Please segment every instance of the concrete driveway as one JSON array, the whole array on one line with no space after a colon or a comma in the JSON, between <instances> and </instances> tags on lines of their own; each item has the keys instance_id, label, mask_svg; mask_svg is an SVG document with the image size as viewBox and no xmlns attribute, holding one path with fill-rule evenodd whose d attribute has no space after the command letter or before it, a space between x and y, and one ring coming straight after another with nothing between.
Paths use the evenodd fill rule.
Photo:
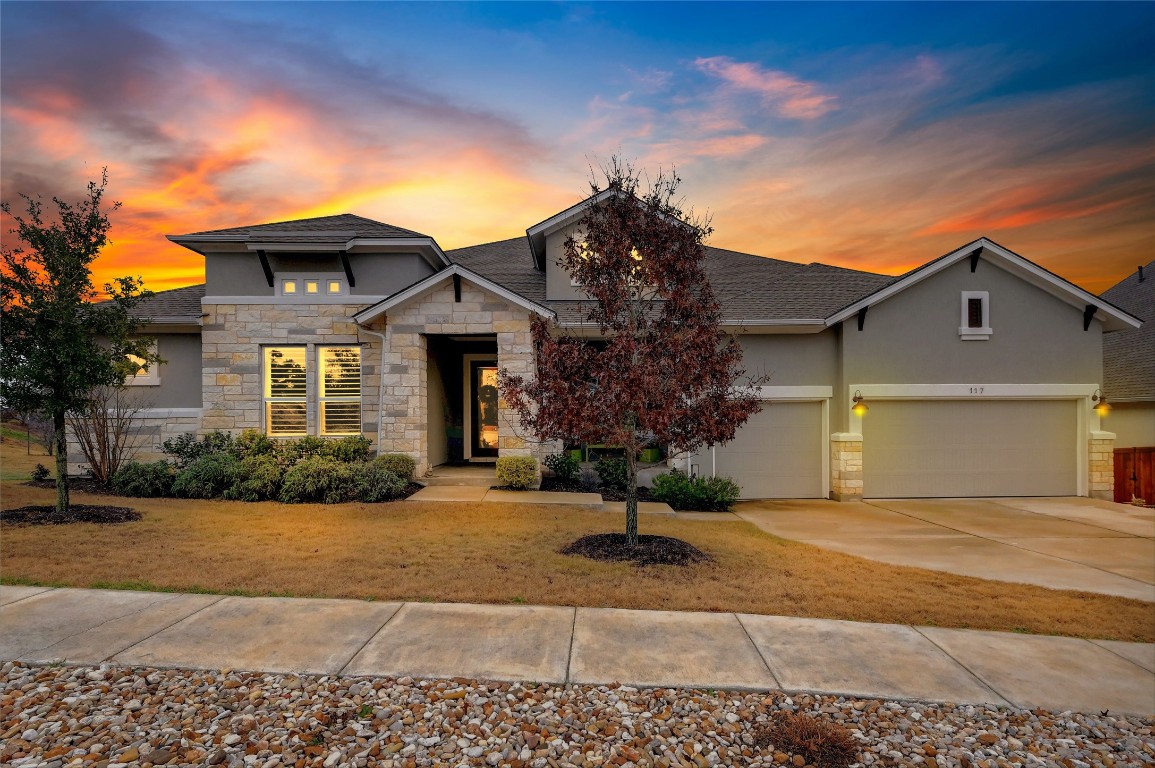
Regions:
<instances>
[{"instance_id":1,"label":"concrete driveway","mask_svg":"<svg viewBox=\"0 0 1155 768\"><path fill-rule=\"evenodd\" d=\"M739 502L734 513L774 535L874 560L996 580L1102 593L1155 602L1155 511L1086 498L904 499L841 503L822 500L776 500Z\"/></svg>"}]
</instances>

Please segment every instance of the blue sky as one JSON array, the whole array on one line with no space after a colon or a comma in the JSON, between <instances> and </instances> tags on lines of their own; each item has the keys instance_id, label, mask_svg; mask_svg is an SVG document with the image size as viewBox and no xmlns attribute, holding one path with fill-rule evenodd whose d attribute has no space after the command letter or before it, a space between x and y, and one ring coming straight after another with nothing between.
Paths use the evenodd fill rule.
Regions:
<instances>
[{"instance_id":1,"label":"blue sky","mask_svg":"<svg viewBox=\"0 0 1155 768\"><path fill-rule=\"evenodd\" d=\"M76 194L100 166L110 166L113 194L125 202L103 270L140 273L157 289L200 280L199 263L162 239L164 234L349 210L428 233L448 248L511 236L580 198L592 166L619 152L646 168L677 165L689 203L714 215L713 244L796 261L819 261L889 273L902 271L984 234L1093 290L1102 290L1155 253L1155 5L1148 3L498 3L4 3L0 4L0 112L4 136L0 182L5 200L19 191Z\"/></svg>"}]
</instances>

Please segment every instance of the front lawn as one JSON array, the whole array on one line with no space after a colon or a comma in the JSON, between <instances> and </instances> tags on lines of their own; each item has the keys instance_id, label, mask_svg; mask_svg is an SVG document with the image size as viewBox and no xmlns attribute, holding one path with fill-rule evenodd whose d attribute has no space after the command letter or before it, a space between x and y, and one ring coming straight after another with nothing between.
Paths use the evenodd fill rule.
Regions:
<instances>
[{"instance_id":1,"label":"front lawn","mask_svg":"<svg viewBox=\"0 0 1155 768\"><path fill-rule=\"evenodd\" d=\"M727 611L1057 634L1153 642L1155 638L1155 612L1147 602L996 582L874 562L771 536L744 522L703 522L642 515L641 532L683 538L715 559L694 566L634 566L561 555L556 550L584 535L622 529L621 516L574 507L469 503L397 502L381 504L304 505L121 498L75 493L76 503L127 504L143 513L143 520L117 525L3 526L0 571L3 582L61 585L417 601L544 604L701 611ZM54 492L8 481L2 485L4 509L51 502Z\"/></svg>"}]
</instances>

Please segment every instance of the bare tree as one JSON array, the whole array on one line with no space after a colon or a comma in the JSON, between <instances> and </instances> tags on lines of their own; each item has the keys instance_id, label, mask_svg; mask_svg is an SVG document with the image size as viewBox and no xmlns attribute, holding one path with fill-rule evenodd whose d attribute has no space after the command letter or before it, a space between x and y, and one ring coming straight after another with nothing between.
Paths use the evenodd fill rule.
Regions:
<instances>
[{"instance_id":1,"label":"bare tree","mask_svg":"<svg viewBox=\"0 0 1155 768\"><path fill-rule=\"evenodd\" d=\"M91 392L85 405L68 413L68 423L90 468L93 479L102 484L108 484L122 464L130 460L137 452L143 439L140 429L139 416L145 405L139 396L126 386L101 386Z\"/></svg>"},{"instance_id":2,"label":"bare tree","mask_svg":"<svg viewBox=\"0 0 1155 768\"><path fill-rule=\"evenodd\" d=\"M42 447L46 455L50 456L54 455L55 430L51 419L36 413L22 415L21 420L26 427L31 441L35 441L38 445Z\"/></svg>"}]
</instances>

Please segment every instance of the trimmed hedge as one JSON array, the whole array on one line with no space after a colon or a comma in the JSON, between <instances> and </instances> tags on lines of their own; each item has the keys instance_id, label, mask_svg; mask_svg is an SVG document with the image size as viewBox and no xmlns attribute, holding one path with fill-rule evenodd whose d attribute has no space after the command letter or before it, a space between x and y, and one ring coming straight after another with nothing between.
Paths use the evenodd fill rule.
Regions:
<instances>
[{"instance_id":1,"label":"trimmed hedge","mask_svg":"<svg viewBox=\"0 0 1155 768\"><path fill-rule=\"evenodd\" d=\"M356 496L356 470L354 466L321 456L311 456L301 460L284 473L279 498L283 503L340 503L354 500Z\"/></svg>"},{"instance_id":2,"label":"trimmed hedge","mask_svg":"<svg viewBox=\"0 0 1155 768\"><path fill-rule=\"evenodd\" d=\"M149 463L130 462L122 466L113 477L112 484L114 490L120 495L134 497L163 497L172 495L174 479L171 465L163 460Z\"/></svg>"},{"instance_id":3,"label":"trimmed hedge","mask_svg":"<svg viewBox=\"0 0 1155 768\"><path fill-rule=\"evenodd\" d=\"M217 453L202 456L189 463L185 468L178 472L172 486L172 494L178 497L198 499L211 499L220 497L240 478L241 462L230 453Z\"/></svg>"},{"instance_id":4,"label":"trimmed hedge","mask_svg":"<svg viewBox=\"0 0 1155 768\"><path fill-rule=\"evenodd\" d=\"M676 510L703 511L729 511L740 495L740 487L729 477L690 477L676 469L654 478L650 491L651 498L666 503Z\"/></svg>"},{"instance_id":5,"label":"trimmed hedge","mask_svg":"<svg viewBox=\"0 0 1155 768\"><path fill-rule=\"evenodd\" d=\"M356 475L355 482L355 491L356 497L360 502L373 503L389 501L402 497L408 488L409 480L398 475L381 463L375 462L366 462Z\"/></svg>"},{"instance_id":6,"label":"trimmed hedge","mask_svg":"<svg viewBox=\"0 0 1155 768\"><path fill-rule=\"evenodd\" d=\"M391 453L381 455L375 458L373 463L407 481L411 481L414 477L416 466L415 460L411 456L404 454Z\"/></svg>"},{"instance_id":7,"label":"trimmed hedge","mask_svg":"<svg viewBox=\"0 0 1155 768\"><path fill-rule=\"evenodd\" d=\"M496 474L499 485L506 486L519 490L524 490L533 485L537 478L537 460L529 456L498 457L496 464Z\"/></svg>"}]
</instances>

